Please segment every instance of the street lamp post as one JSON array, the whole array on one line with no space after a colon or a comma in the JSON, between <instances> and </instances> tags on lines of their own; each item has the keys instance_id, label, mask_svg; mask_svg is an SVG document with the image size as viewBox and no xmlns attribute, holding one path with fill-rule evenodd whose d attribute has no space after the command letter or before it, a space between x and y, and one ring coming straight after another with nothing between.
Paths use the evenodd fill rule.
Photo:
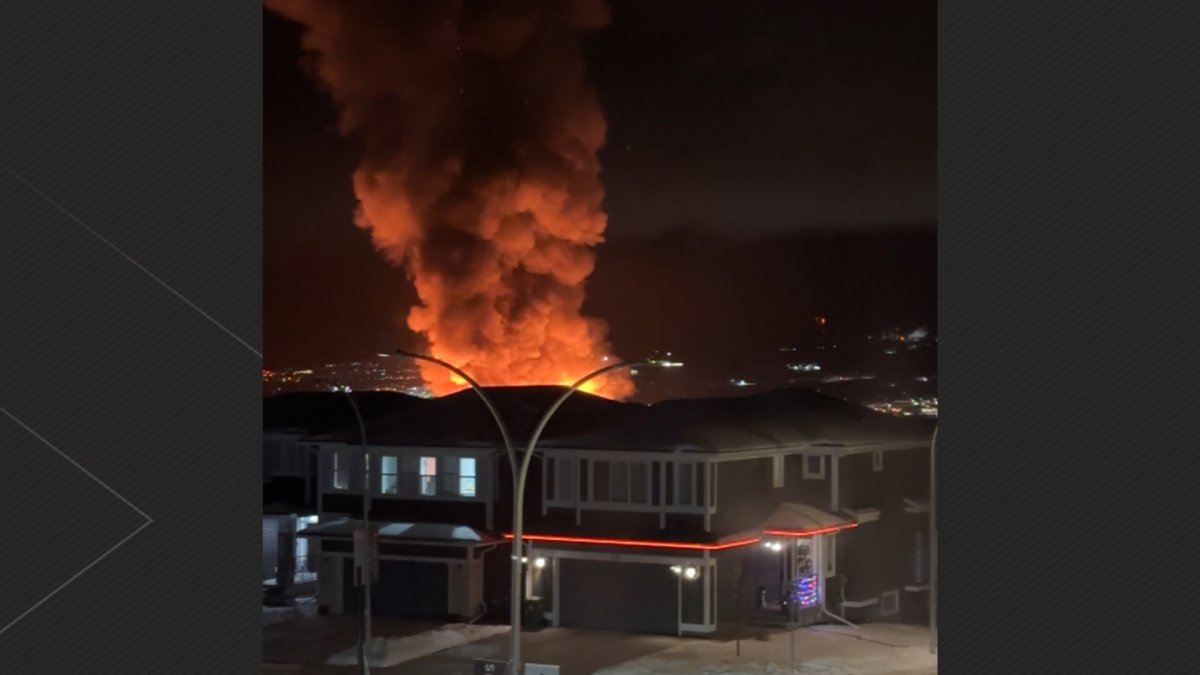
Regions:
<instances>
[{"instance_id":1,"label":"street lamp post","mask_svg":"<svg viewBox=\"0 0 1200 675\"><path fill-rule=\"evenodd\" d=\"M514 497L511 594L510 607L510 655L511 675L521 675L520 641L521 637L522 584L523 508L524 490L530 461L542 432L550 419L569 396L593 379L611 371L643 365L652 365L660 367L679 367L682 363L654 360L622 362L606 366L584 376L569 387L549 408L538 423L519 462L506 426L498 410L487 396L482 387L458 367L437 358L404 350L397 350L397 354L439 365L456 374L475 390L487 406L500 429L513 473L513 493Z\"/></svg>"},{"instance_id":2,"label":"street lamp post","mask_svg":"<svg viewBox=\"0 0 1200 675\"><path fill-rule=\"evenodd\" d=\"M323 379L318 379L344 395L354 414L359 429L362 464L363 497L362 506L363 540L363 603L358 650L358 656L361 675L369 675L368 650L371 632L371 542L369 524L370 489L369 454L367 447L365 424L357 404L352 395L350 387L335 384Z\"/></svg>"},{"instance_id":3,"label":"street lamp post","mask_svg":"<svg viewBox=\"0 0 1200 675\"><path fill-rule=\"evenodd\" d=\"M930 591L929 600L930 642L929 648L932 655L937 653L937 556L936 483L936 460L937 426L935 426L932 437L930 451L930 492L929 521L931 554L930 563Z\"/></svg>"},{"instance_id":4,"label":"street lamp post","mask_svg":"<svg viewBox=\"0 0 1200 675\"><path fill-rule=\"evenodd\" d=\"M525 486L530 462L542 432L552 417L565 401L585 384L593 379L611 371L649 365L660 367L679 367L681 363L651 359L640 361L620 362L603 367L584 376L567 388L542 416L532 435L521 459L519 471L516 475L516 484L514 497L513 532L513 559L512 590L513 604L511 614L512 627L510 650L513 675L521 675L520 646L520 606L518 602L520 598L522 576L521 563L523 528L523 503Z\"/></svg>"}]
</instances>

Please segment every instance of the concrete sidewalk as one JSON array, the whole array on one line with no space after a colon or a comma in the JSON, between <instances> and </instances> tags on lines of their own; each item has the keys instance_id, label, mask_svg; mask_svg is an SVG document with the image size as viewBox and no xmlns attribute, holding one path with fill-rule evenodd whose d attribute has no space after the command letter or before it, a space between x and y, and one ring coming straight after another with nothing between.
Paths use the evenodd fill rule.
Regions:
<instances>
[{"instance_id":1,"label":"concrete sidewalk","mask_svg":"<svg viewBox=\"0 0 1200 675\"><path fill-rule=\"evenodd\" d=\"M856 630L838 626L815 626L795 631L797 670L790 669L792 639L786 630L771 633L766 640L742 639L740 657L733 641L635 634L564 628L550 628L522 634L523 657L527 662L560 665L562 675L633 675L699 673L739 675L746 673L823 673L827 675L935 675L937 659L927 652L927 631L921 627L886 624L867 624ZM323 665L328 656L353 646L357 638L357 623L353 618L312 615L264 628L264 673L288 672L315 675L356 675L354 667ZM371 672L389 675L472 675L474 658L504 659L508 652L508 632L386 668L373 668ZM373 632L378 637L399 637L437 628L440 623L378 619Z\"/></svg>"}]
</instances>

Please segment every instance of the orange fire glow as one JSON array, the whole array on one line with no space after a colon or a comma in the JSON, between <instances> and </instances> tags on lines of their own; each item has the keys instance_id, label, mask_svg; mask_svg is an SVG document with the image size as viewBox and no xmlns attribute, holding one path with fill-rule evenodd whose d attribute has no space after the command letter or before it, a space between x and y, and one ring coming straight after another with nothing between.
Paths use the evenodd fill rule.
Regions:
<instances>
[{"instance_id":1,"label":"orange fire glow","mask_svg":"<svg viewBox=\"0 0 1200 675\"><path fill-rule=\"evenodd\" d=\"M559 4L528 0L481 5L457 2L405 3L377 2L332 3L309 0L267 0L272 9L306 26L303 43L314 71L339 107L341 131L362 141L363 156L352 178L359 204L355 224L371 233L374 245L391 263L405 267L420 302L408 312L407 327L425 338L428 353L463 369L483 385L569 384L600 366L611 351L604 321L583 316L584 286L594 267L594 247L603 242L606 225L598 153L605 141L606 125L595 90L587 80L579 35L606 25L609 7L600 0L567 0ZM634 392L629 373L616 372L585 384L582 390L621 400ZM420 363L421 376L435 396L464 389L465 381L433 363Z\"/></svg>"}]
</instances>

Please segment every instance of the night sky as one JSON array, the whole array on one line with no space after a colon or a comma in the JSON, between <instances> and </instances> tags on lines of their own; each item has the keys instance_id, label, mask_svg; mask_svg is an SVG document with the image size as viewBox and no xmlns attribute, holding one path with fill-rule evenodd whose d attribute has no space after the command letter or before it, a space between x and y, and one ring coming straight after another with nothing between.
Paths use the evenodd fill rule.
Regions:
<instances>
[{"instance_id":1,"label":"night sky","mask_svg":"<svg viewBox=\"0 0 1200 675\"><path fill-rule=\"evenodd\" d=\"M826 315L837 329L862 333L893 325L936 327L936 59L934 2L616 2L612 3L612 25L586 38L588 68L608 121L608 144L601 152L609 227L588 286L587 314L608 320L611 340L620 356L635 357L656 349L671 349L721 370L789 343L811 327L814 314ZM415 297L403 270L389 265L372 247L368 233L353 226L355 202L350 181L360 150L333 130L337 117L331 104L299 65L299 27L268 12L264 16L264 285L266 366L274 368L347 358L391 347L420 345L402 319Z\"/></svg>"}]
</instances>

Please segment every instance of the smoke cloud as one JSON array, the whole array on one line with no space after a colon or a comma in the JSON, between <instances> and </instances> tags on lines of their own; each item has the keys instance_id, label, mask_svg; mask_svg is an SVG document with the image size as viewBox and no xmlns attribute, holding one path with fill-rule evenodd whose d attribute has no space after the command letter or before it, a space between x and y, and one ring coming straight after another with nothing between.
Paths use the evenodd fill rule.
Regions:
<instances>
[{"instance_id":1,"label":"smoke cloud","mask_svg":"<svg viewBox=\"0 0 1200 675\"><path fill-rule=\"evenodd\" d=\"M596 93L587 81L581 36L609 23L608 6L600 0L470 2L373 1L267 0L268 8L303 25L304 60L338 107L340 132L362 143L362 158L352 178L359 204L355 224L370 231L376 248L392 263L405 267L421 301L407 316L408 327L425 337L432 354L461 367L485 385L566 384L599 366L610 352L605 322L582 315L586 281L594 269L594 247L602 242L606 224L597 153L605 141L606 125ZM589 389L614 399L633 394L633 382L622 372L597 381ZM464 385L438 367L422 364L423 377L436 395L458 390Z\"/></svg>"}]
</instances>

